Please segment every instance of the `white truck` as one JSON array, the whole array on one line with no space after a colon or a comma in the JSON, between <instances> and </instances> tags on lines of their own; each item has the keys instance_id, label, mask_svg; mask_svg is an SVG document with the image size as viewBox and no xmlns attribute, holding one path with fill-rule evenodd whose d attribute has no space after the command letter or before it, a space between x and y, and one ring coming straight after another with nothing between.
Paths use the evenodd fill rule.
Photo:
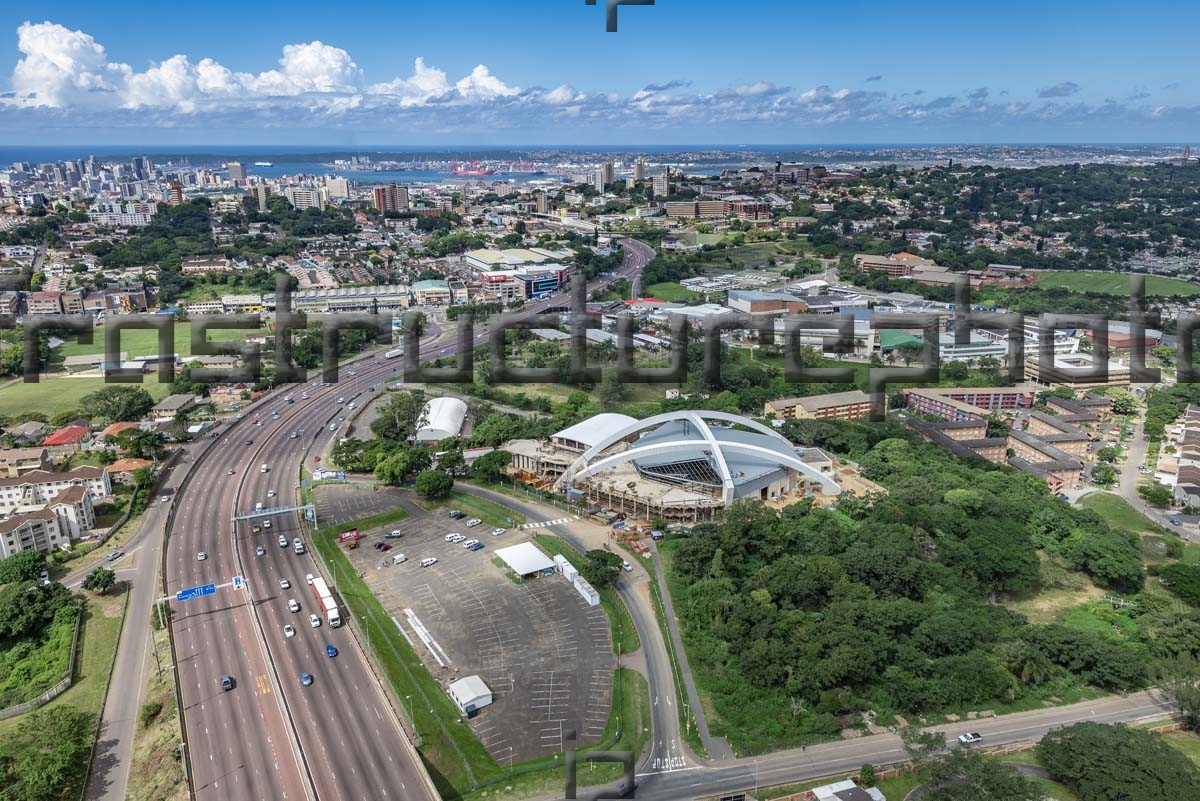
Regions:
<instances>
[{"instance_id":1,"label":"white truck","mask_svg":"<svg viewBox=\"0 0 1200 801\"><path fill-rule=\"evenodd\" d=\"M340 613L326 583L322 577L314 577L312 583L314 594L326 617L327 622L330 627L339 627L341 623Z\"/></svg>"}]
</instances>

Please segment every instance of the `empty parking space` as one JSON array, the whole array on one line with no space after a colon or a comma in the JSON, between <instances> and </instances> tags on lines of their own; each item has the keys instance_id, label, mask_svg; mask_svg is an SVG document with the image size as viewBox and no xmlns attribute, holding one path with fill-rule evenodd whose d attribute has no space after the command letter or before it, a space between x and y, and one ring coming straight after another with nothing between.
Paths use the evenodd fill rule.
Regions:
<instances>
[{"instance_id":1,"label":"empty parking space","mask_svg":"<svg viewBox=\"0 0 1200 801\"><path fill-rule=\"evenodd\" d=\"M484 526L470 528L440 512L425 513L406 503L411 516L386 528L400 531L400 537L384 538L385 531L367 531L359 547L347 553L385 607L405 627L423 661L443 686L469 675L479 675L492 691L494 702L469 722L485 747L502 765L511 757L515 763L562 751L572 730L579 745L599 742L609 715L615 661L607 618L600 607L589 607L571 585L558 574L516 584L493 561L493 550L528 540L528 534L514 529L496 537ZM388 491L374 492L334 485L320 488L317 513L325 526L332 520L347 522L394 508L397 498ZM452 531L481 541L485 548L475 552L444 539ZM433 643L426 644L415 630L420 625ZM437 558L436 565L421 567L425 558ZM377 550L376 543L387 543L389 551ZM396 555L403 554L406 560L397 564Z\"/></svg>"}]
</instances>

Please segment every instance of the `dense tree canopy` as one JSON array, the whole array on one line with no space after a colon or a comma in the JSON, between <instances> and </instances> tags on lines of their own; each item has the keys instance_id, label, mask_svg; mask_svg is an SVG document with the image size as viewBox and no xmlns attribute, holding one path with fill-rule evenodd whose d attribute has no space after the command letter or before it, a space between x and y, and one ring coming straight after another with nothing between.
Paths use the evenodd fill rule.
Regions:
<instances>
[{"instance_id":1,"label":"dense tree canopy","mask_svg":"<svg viewBox=\"0 0 1200 801\"><path fill-rule=\"evenodd\" d=\"M125 386L114 385L104 387L81 398L80 405L94 421L104 423L139 420L146 415L155 404L154 400L146 390L139 386Z\"/></svg>"},{"instance_id":2,"label":"dense tree canopy","mask_svg":"<svg viewBox=\"0 0 1200 801\"><path fill-rule=\"evenodd\" d=\"M1040 740L1037 751L1044 766L1059 780L1075 792L1082 801L1189 801L1196 797L1196 788L1200 786L1200 767L1152 733L1123 726L1083 722L1052 731Z\"/></svg>"},{"instance_id":3,"label":"dense tree canopy","mask_svg":"<svg viewBox=\"0 0 1200 801\"><path fill-rule=\"evenodd\" d=\"M667 544L680 593L675 606L685 624L692 663L718 689L713 700L720 714L743 722L752 713L777 745L806 734L842 729L837 717L865 709L925 713L1013 700L1044 688L1082 682L1116 690L1144 685L1152 642L1132 642L1057 624L1035 626L997 602L1005 594L1037 586L1043 560L1089 572L1098 584L1136 593L1144 578L1138 545L1094 514L1062 504L1036 477L981 461L962 461L927 443L895 436L875 441L859 460L864 475L888 488L887 496L864 499L847 495L832 509L794 505L780 513L759 504L736 505L719 522L695 526L688 538ZM805 445L807 432L826 437L826 426L788 426ZM806 711L789 714L777 704L785 697ZM841 436L859 436L853 426Z\"/></svg>"}]
</instances>

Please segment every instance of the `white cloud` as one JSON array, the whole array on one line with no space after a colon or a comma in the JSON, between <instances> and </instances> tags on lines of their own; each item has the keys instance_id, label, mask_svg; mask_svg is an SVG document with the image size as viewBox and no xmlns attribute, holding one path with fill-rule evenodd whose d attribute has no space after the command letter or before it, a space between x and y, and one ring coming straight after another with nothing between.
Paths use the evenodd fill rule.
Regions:
<instances>
[{"instance_id":1,"label":"white cloud","mask_svg":"<svg viewBox=\"0 0 1200 801\"><path fill-rule=\"evenodd\" d=\"M585 91L570 84L520 89L481 64L459 78L417 57L409 73L370 83L347 50L319 41L285 45L275 65L258 73L234 71L210 58L176 54L140 69L110 59L104 47L91 36L51 22L25 23L17 31L20 56L11 76L12 93L0 97L0 132L44 123L78 128L147 126L259 128L316 126L379 131L382 119L388 131L463 131L520 130L553 131L555 127L674 131L680 141L705 128L760 130L767 126L786 131L856 125L887 131L887 126L1012 126L1042 124L1103 127L1107 122L1150 125L1165 120L1180 126L1200 124L1200 109L1157 105L1143 88L1123 100L1087 104L1075 96L1082 88L1070 81L1039 89L1024 97L1010 97L1002 87L980 88L953 95L915 89L886 92L827 85L793 88L762 80L700 91L683 79L651 83L625 96L598 85Z\"/></svg>"}]
</instances>

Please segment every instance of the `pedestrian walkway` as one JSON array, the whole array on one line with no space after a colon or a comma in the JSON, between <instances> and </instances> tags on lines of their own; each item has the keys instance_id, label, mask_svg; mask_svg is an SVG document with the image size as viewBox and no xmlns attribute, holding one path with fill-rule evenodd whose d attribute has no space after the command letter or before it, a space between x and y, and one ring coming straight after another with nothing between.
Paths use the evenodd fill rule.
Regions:
<instances>
[{"instance_id":1,"label":"pedestrian walkway","mask_svg":"<svg viewBox=\"0 0 1200 801\"><path fill-rule=\"evenodd\" d=\"M520 524L519 529L528 529L541 528L555 526L564 524L580 520L579 516L571 516L548 521Z\"/></svg>"}]
</instances>

